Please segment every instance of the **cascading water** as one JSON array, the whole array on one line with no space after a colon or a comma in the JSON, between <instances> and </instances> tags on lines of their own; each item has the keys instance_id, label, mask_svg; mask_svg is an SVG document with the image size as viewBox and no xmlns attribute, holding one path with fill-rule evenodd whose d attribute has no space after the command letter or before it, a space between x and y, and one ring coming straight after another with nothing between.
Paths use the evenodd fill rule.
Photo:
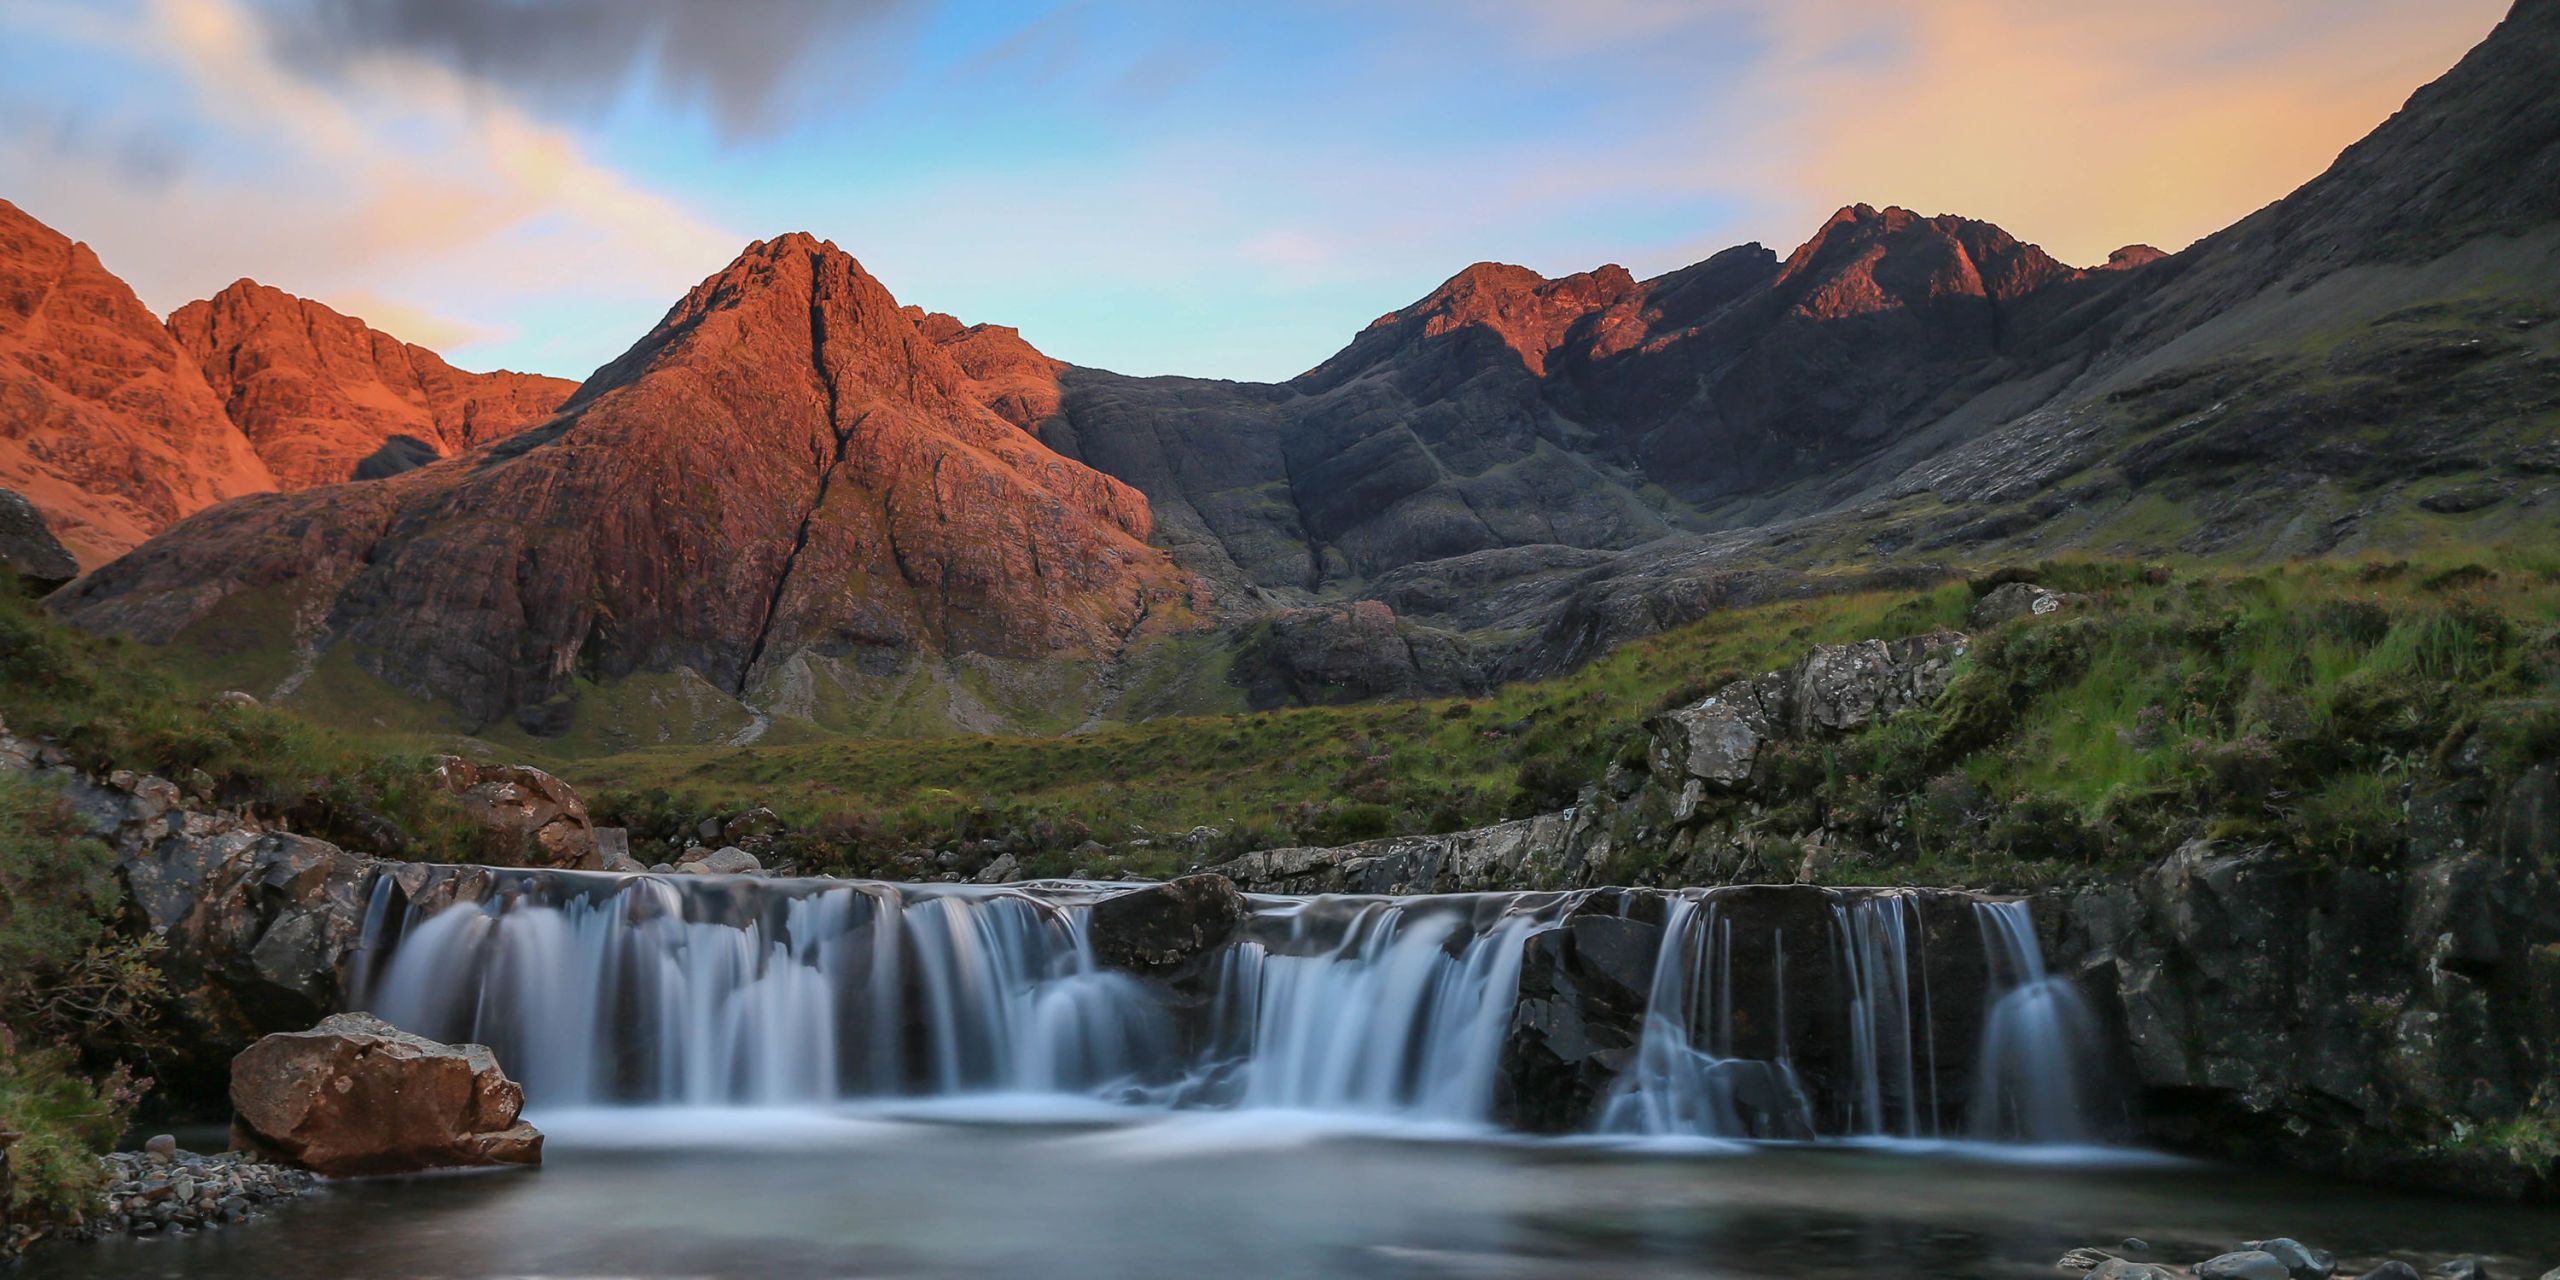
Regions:
<instances>
[{"instance_id":1,"label":"cascading water","mask_svg":"<svg viewBox=\"0 0 2560 1280\"><path fill-rule=\"evenodd\" d=\"M1220 985L1221 1008L1253 1011L1245 1035L1229 1041L1244 1059L1242 1102L1248 1106L1404 1114L1429 1120L1480 1121L1489 1113L1498 1058L1516 993L1523 939L1536 920L1528 911L1506 911L1488 928L1472 931L1466 918L1449 909L1419 910L1399 901L1360 902L1335 943L1311 954L1273 954L1265 943L1247 940L1233 949ZM1312 904L1298 902L1274 909L1302 945Z\"/></svg>"},{"instance_id":2,"label":"cascading water","mask_svg":"<svg viewBox=\"0 0 2560 1280\"><path fill-rule=\"evenodd\" d=\"M1090 906L1118 888L1057 883L991 887L482 871L473 899L433 910L409 904L389 876L377 882L353 981L367 1006L393 1023L437 1038L489 1043L538 1106L804 1104L852 1099L1024 1093L1163 1105L1314 1110L1483 1126L1505 1111L1531 941L1592 911L1618 913L1617 927L1660 928L1649 970L1627 977L1644 998L1632 1054L1587 1115L1603 1133L1797 1139L1836 1135L1927 1137L1946 1131L1945 1108L1977 1136L2069 1141L2087 1136L2076 1060L2088 1021L2067 984L2046 974L2022 903L1978 903L1982 950L1928 941L1967 898L1895 892L1798 887L1366 898L1253 898L1251 919L1181 989L1102 967L1090 938ZM1955 965L1982 979L1981 1007L1941 1010L1932 1001L1933 971ZM1974 1061L1942 1061L1940 1019L1958 1055L1980 1036Z\"/></svg>"},{"instance_id":3,"label":"cascading water","mask_svg":"<svg viewBox=\"0 0 2560 1280\"><path fill-rule=\"evenodd\" d=\"M2091 1140L2088 1051L2096 1041L2095 1024L2078 993L2067 981L2049 974L2024 902L1984 902L1975 904L1999 993L1985 1020L1971 1118L1974 1137L2074 1144Z\"/></svg>"}]
</instances>

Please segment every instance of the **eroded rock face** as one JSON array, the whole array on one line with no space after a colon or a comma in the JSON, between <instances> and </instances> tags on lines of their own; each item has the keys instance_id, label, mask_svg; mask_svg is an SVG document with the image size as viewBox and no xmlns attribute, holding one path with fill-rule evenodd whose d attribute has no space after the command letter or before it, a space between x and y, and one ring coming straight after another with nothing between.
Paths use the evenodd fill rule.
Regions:
<instances>
[{"instance_id":1,"label":"eroded rock face","mask_svg":"<svg viewBox=\"0 0 2560 1280\"><path fill-rule=\"evenodd\" d=\"M1162 973L1181 969L1227 941L1249 912L1233 881L1220 874L1196 874L1114 895L1095 904L1090 914L1090 936L1096 959L1106 966L1144 973Z\"/></svg>"},{"instance_id":2,"label":"eroded rock face","mask_svg":"<svg viewBox=\"0 0 2560 1280\"><path fill-rule=\"evenodd\" d=\"M415 452L427 459L448 456L506 437L546 419L577 387L569 380L514 372L472 373L456 369L432 351L394 338L326 306L245 279L171 314L168 327L283 490L358 480L370 459L378 476L420 465Z\"/></svg>"},{"instance_id":3,"label":"eroded rock face","mask_svg":"<svg viewBox=\"0 0 2560 1280\"><path fill-rule=\"evenodd\" d=\"M2560 883L2547 830L2501 822L2551 783L2533 775L2497 791L2458 753L2452 780L2411 797L2411 844L2404 863L2380 867L2326 864L2195 842L2125 884L2084 890L2070 898L2059 955L2117 1025L2155 1134L2182 1147L2213 1149L2247 1141L2278 1150L2292 1166L2515 1197L2551 1193L2549 1179L2491 1146L2455 1139L2542 1112L2560 1086Z\"/></svg>"},{"instance_id":4,"label":"eroded rock face","mask_svg":"<svg viewBox=\"0 0 2560 1280\"><path fill-rule=\"evenodd\" d=\"M366 1013L345 1013L326 1018L309 1031L268 1035L233 1059L231 1094L236 1145L267 1153L328 1176L399 1173L438 1168L539 1164L543 1139L539 1131L519 1119L523 1094L484 1046L450 1046L398 1030Z\"/></svg>"},{"instance_id":5,"label":"eroded rock face","mask_svg":"<svg viewBox=\"0 0 2560 1280\"><path fill-rule=\"evenodd\" d=\"M434 774L439 784L462 798L466 811L502 844L512 846L521 865L567 869L608 869L593 826L582 800L568 784L542 770L522 765L481 763L449 755L438 760ZM627 840L622 850L627 859Z\"/></svg>"}]
</instances>

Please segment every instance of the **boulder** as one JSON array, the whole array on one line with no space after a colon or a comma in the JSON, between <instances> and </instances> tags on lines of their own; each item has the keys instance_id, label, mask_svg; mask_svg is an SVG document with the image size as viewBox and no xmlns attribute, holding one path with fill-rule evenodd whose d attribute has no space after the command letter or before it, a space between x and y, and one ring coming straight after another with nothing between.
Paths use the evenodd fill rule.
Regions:
<instances>
[{"instance_id":1,"label":"boulder","mask_svg":"<svg viewBox=\"0 0 2560 1280\"><path fill-rule=\"evenodd\" d=\"M638 873L647 869L630 854L628 829L619 827L599 827L593 829L597 850L599 869L610 872L625 873Z\"/></svg>"},{"instance_id":2,"label":"boulder","mask_svg":"<svg viewBox=\"0 0 2560 1280\"><path fill-rule=\"evenodd\" d=\"M2293 1239L2280 1237L2260 1242L2250 1242L2247 1247L2267 1253L2283 1264L2292 1280L2327 1280L2336 1270L2335 1260L2327 1253L2313 1249Z\"/></svg>"},{"instance_id":3,"label":"boulder","mask_svg":"<svg viewBox=\"0 0 2560 1280\"><path fill-rule=\"evenodd\" d=\"M239 1054L232 1063L231 1099L235 1109L234 1144L331 1176L397 1173L435 1168L539 1164L543 1137L519 1118L523 1094L483 1045L448 1045L400 1031L368 1013L331 1015L309 1031L268 1035Z\"/></svg>"},{"instance_id":4,"label":"boulder","mask_svg":"<svg viewBox=\"0 0 2560 1280\"><path fill-rule=\"evenodd\" d=\"M698 874L755 874L763 871L759 860L745 851L734 846L725 846L712 853L691 855L683 866L700 868Z\"/></svg>"},{"instance_id":5,"label":"boulder","mask_svg":"<svg viewBox=\"0 0 2560 1280\"><path fill-rule=\"evenodd\" d=\"M1206 872L1142 887L1101 900L1091 909L1089 934L1096 959L1105 966L1138 972L1159 973L1181 969L1202 954L1224 943L1249 913L1243 896L1226 876Z\"/></svg>"},{"instance_id":6,"label":"boulder","mask_svg":"<svg viewBox=\"0 0 2560 1280\"><path fill-rule=\"evenodd\" d=\"M758 806L729 819L721 827L720 837L733 844L744 845L754 841L769 841L787 830L787 824L770 808Z\"/></svg>"},{"instance_id":7,"label":"boulder","mask_svg":"<svg viewBox=\"0 0 2560 1280\"><path fill-rule=\"evenodd\" d=\"M522 765L485 764L449 755L438 760L434 777L449 791L460 796L469 815L511 848L508 852L523 865L565 869L600 869L603 863L590 817L581 799L568 784L542 770Z\"/></svg>"},{"instance_id":8,"label":"boulder","mask_svg":"<svg viewBox=\"0 0 2560 1280\"><path fill-rule=\"evenodd\" d=\"M1975 603L1968 617L1968 626L1978 631L1996 627L2020 618L2047 616L2082 602L2085 598L2077 595L2055 592L2030 583L2010 582L1994 588Z\"/></svg>"},{"instance_id":9,"label":"boulder","mask_svg":"<svg viewBox=\"0 0 2560 1280\"><path fill-rule=\"evenodd\" d=\"M2196 1280L2289 1280L2289 1273L2284 1264L2272 1255L2260 1250L2244 1250L2224 1254L2197 1264L2193 1269Z\"/></svg>"},{"instance_id":10,"label":"boulder","mask_svg":"<svg viewBox=\"0 0 2560 1280\"><path fill-rule=\"evenodd\" d=\"M0 573L16 578L30 593L43 594L77 576L79 567L72 555L54 535L34 505L12 489L0 488Z\"/></svg>"}]
</instances>

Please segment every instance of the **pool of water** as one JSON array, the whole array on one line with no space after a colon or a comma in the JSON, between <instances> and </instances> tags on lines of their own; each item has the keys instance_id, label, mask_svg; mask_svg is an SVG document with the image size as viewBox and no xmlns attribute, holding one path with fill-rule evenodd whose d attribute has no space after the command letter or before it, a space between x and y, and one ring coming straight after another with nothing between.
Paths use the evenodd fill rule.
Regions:
<instances>
[{"instance_id":1,"label":"pool of water","mask_svg":"<svg viewBox=\"0 0 2560 1280\"><path fill-rule=\"evenodd\" d=\"M2148 1259L2186 1264L2263 1235L2290 1234L2365 1265L2389 1254L2425 1264L2466 1250L2490 1256L2495 1276L2534 1276L2560 1262L2560 1215L2537 1209L2408 1196L2120 1153L1865 1145L1596 1144L1509 1140L1466 1129L1359 1128L1336 1118L1264 1112L1145 1114L983 1101L910 1109L535 1113L551 1138L541 1170L337 1182L263 1220L189 1236L58 1247L29 1260L26 1276L239 1278L686 1277L1011 1277L1199 1280L1203 1277L2049 1277L2065 1249L2140 1236L2154 1245Z\"/></svg>"}]
</instances>

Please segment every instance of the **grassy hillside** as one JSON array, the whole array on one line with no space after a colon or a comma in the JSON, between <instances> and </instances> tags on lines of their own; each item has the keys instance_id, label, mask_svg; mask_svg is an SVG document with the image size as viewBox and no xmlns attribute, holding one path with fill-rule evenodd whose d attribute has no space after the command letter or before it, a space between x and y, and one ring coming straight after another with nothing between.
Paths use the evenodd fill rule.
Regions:
<instances>
[{"instance_id":1,"label":"grassy hillside","mask_svg":"<svg viewBox=\"0 0 2560 1280\"><path fill-rule=\"evenodd\" d=\"M2468 559L2316 562L2252 571L2085 561L2050 562L2023 575L2091 597L2074 618L1985 637L1947 700L1876 733L1781 763L1774 784L1813 826L1829 820L1898 844L1904 832L1940 853L2074 864L2155 854L2184 835L2297 839L2359 850L2390 837L2395 781L2460 727L2493 720L2509 735L2534 733L2560 652L2560 558L2499 551ZM1159 872L1250 848L1457 829L1564 806L1615 762L1640 762L1644 719L1743 676L1786 665L1811 645L1961 626L1984 577L1924 591L1841 595L1740 610L1628 645L1576 673L1475 698L1178 719L1069 737L803 743L736 750L665 750L559 763L642 841L682 837L700 816L768 804L794 825L805 866L896 871L899 852L996 840L1046 871L1122 866ZM1115 847L1109 859L1072 852L1088 838ZM1926 874L1961 879L1961 857ZM1170 840L1205 824L1215 837Z\"/></svg>"}]
</instances>

